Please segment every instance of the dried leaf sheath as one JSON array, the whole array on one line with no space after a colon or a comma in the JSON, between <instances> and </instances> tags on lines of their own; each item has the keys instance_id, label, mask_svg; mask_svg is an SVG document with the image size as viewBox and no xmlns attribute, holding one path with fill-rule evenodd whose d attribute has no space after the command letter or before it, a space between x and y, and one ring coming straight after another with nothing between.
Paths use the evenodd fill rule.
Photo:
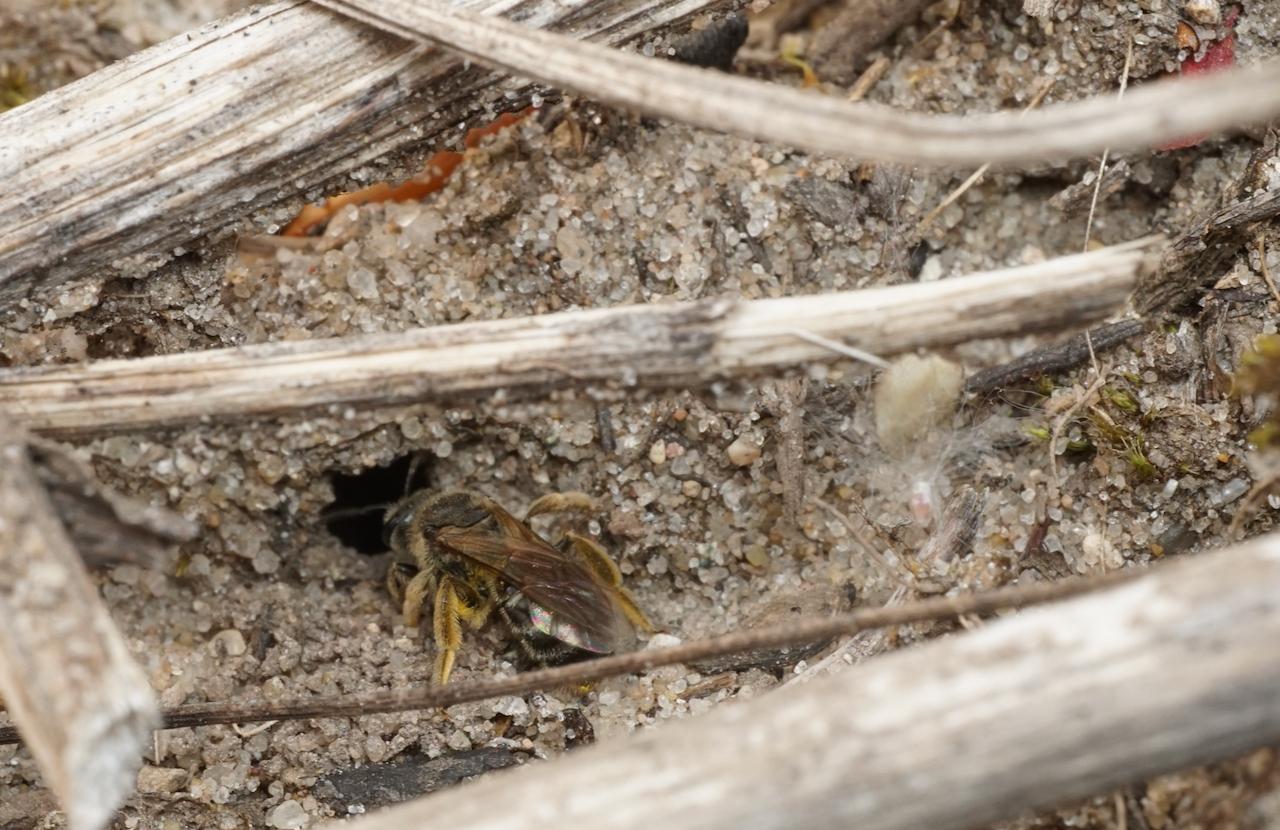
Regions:
<instances>
[{"instance_id":1,"label":"dried leaf sheath","mask_svg":"<svg viewBox=\"0 0 1280 830\"><path fill-rule=\"evenodd\" d=\"M372 160L441 137L483 111L496 83L515 91L522 85L478 68L467 69L456 55L384 35L301 0L287 0L253 8L161 44L0 115L0 176L7 184L0 196L0 304L36 288L104 269L120 269L135 279L199 237L251 229L242 224L256 209L295 199ZM727 4L722 0L519 0L481 0L474 9L511 15L529 26L571 27L575 35L617 44L662 31Z\"/></svg>"},{"instance_id":2,"label":"dried leaf sheath","mask_svg":"<svg viewBox=\"0 0 1280 830\"><path fill-rule=\"evenodd\" d=\"M536 394L574 383L673 385L704 384L726 375L777 369L840 356L802 336L851 337L858 346L882 354L1081 324L1118 311L1147 263L1154 241L1146 240L1048 262L943 281L822 295L739 302L728 299L686 303L627 306L425 328L401 333L274 343L131 360L96 361L82 366L0 370L0 410L40 432L99 433L116 429L299 412L336 403L374 405L520 390Z\"/></svg>"},{"instance_id":3,"label":"dried leaf sheath","mask_svg":"<svg viewBox=\"0 0 1280 830\"><path fill-rule=\"evenodd\" d=\"M134 777L152 729L160 723L156 701L144 675L132 659L30 464L20 433L0 432L0 622L0 696L28 744L49 786L67 812L72 830L94 830L104 825L133 786Z\"/></svg>"}]
</instances>

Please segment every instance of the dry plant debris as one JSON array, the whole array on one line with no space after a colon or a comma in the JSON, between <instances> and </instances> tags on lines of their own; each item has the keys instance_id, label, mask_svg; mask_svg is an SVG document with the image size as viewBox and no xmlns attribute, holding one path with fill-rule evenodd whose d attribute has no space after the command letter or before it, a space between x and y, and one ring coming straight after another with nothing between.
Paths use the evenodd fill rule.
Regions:
<instances>
[{"instance_id":1,"label":"dry plant debris","mask_svg":"<svg viewBox=\"0 0 1280 830\"><path fill-rule=\"evenodd\" d=\"M98 576L101 592L166 707L224 700L259 701L404 688L430 677L430 637L404 628L380 586L386 555L359 556L356 546L377 546L377 528L335 539L322 516L343 481L424 451L432 486L466 486L513 504L553 489L586 490L606 506L583 530L603 538L670 643L743 628L791 608L842 609L853 586L858 609L904 600L847 525L815 502L831 503L899 571L960 592L1117 569L1218 546L1258 476L1248 441L1263 412L1228 388L1240 354L1275 327L1264 275L1280 267L1280 247L1256 212L1210 268L1186 266L1203 281L1148 328L1127 321L1092 339L1107 380L1062 428L1067 451L1057 458L1061 490L1052 490L1045 445L1054 420L1043 404L1088 384L1088 350L1072 339L1045 353L1040 339L968 344L944 356L969 368L1004 367L1008 375L969 375L970 398L945 425L895 457L878 445L868 369L853 362L814 366L789 378L735 379L693 392L571 387L536 400L503 398L358 411L337 407L310 416L83 436L66 449L112 490L174 511L202 528L170 572L120 564ZM1085 217L1065 214L1050 198L1096 172L1096 160L1046 164L1020 172L995 170L940 213L917 244L906 234L968 174L846 162L623 113L578 99L491 138L427 201L343 207L305 248L273 247L265 258L238 257L227 240L200 239L156 273L89 278L23 299L0 317L0 365L16 366L153 355L668 299L763 298L917 281L1040 261L1078 250ZM263 729L215 725L162 731L118 824L300 828L392 799L359 783L356 771L402 766L396 798L492 769L557 755L591 735L596 742L767 692L824 663L820 652L795 662L670 667L602 684L584 698L552 692L363 718L280 722ZM927 17L898 29L878 49L887 62L866 100L916 112L953 113L1025 108L1043 76L1056 77L1055 100L1114 95L1131 35L1135 86L1180 69L1175 10L1140 2L1063 3L1041 23L1007 4L964 7L951 23ZM1234 200L1273 190L1274 161L1261 179L1247 179L1257 141L1245 134L1167 153L1123 152L1128 177L1105 181L1093 235L1108 245L1162 232L1176 239ZM1277 784L1274 755L1264 751L1227 764L1157 779L1126 794L1123 822L1111 795L1008 826L1177 827L1235 822ZM38 827L53 810L26 751L0 747L0 826ZM1235 61L1251 65L1280 53L1275 2L1248 8L1234 26ZM312 190L309 199L414 175L440 146L433 143ZM948 633L950 624L917 624L837 647L834 663ZM464 681L512 671L498 635L474 637L457 670ZM70 3L62 41L71 52L113 36ZM262 234L283 227L302 206L300 200L256 211L244 221ZM943 526L972 541L917 563L914 556ZM1250 534L1272 528L1277 505L1259 495L1244 527ZM18 62L41 91L48 76L30 52ZM951 516L978 502L971 534ZM660 55L670 44L655 37L637 49Z\"/></svg>"}]
</instances>

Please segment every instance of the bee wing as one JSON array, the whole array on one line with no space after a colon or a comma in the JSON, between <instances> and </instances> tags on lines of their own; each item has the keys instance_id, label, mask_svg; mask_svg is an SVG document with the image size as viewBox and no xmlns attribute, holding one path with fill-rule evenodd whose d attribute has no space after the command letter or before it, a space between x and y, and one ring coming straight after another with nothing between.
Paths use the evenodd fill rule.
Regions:
<instances>
[{"instance_id":1,"label":"bee wing","mask_svg":"<svg viewBox=\"0 0 1280 830\"><path fill-rule=\"evenodd\" d=\"M519 537L495 535L467 528L445 527L438 530L436 536L438 543L477 563L493 569L520 591L529 600L544 609L561 622L571 625L581 633L584 643L617 644L624 634L623 618L617 603L607 588L601 584L587 567L555 548L528 530ZM592 647L588 650L607 650Z\"/></svg>"}]
</instances>

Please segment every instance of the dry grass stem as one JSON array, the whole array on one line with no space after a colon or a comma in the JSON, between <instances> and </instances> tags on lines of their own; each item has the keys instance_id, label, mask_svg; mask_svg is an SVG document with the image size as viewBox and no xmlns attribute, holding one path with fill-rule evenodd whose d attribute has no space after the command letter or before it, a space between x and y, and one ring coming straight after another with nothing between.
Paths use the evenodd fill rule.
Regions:
<instances>
[{"instance_id":1,"label":"dry grass stem","mask_svg":"<svg viewBox=\"0 0 1280 830\"><path fill-rule=\"evenodd\" d=\"M885 56L880 56L863 71L851 88L845 99L852 104L861 101L879 82L885 75L891 64L889 58Z\"/></svg>"},{"instance_id":2,"label":"dry grass stem","mask_svg":"<svg viewBox=\"0 0 1280 830\"><path fill-rule=\"evenodd\" d=\"M782 626L752 629L663 648L655 648L489 680L452 684L444 687L426 686L352 695L322 696L273 702L217 702L189 704L164 711L164 727L171 728L327 717L349 717L399 711L427 709L547 689L562 688L665 666L699 661L730 654L807 644L870 629L951 618L964 614L989 614L995 611L1055 601L1118 584L1137 576L1137 571L1124 571L1103 576L1003 588L983 593L932 598L890 607L861 610L834 616L794 621ZM0 744L17 742L18 737L13 730L0 729Z\"/></svg>"},{"instance_id":3,"label":"dry grass stem","mask_svg":"<svg viewBox=\"0 0 1280 830\"><path fill-rule=\"evenodd\" d=\"M528 88L495 74L464 70L464 62L446 51L386 36L302 0L287 0L256 6L107 67L0 115L0 176L7 184L0 198L0 303L70 278L114 269L134 280L198 238L246 229L245 219L266 206L296 197L397 151L453 136L456 125L480 115L507 91L515 97L502 106L516 106ZM483 13L520 14L523 26L571 28L575 36L617 45L656 34L727 5L719 0L532 0L514 6L501 0L481 0L470 7ZM334 71L316 71L319 60Z\"/></svg>"},{"instance_id":4,"label":"dry grass stem","mask_svg":"<svg viewBox=\"0 0 1280 830\"><path fill-rule=\"evenodd\" d=\"M800 329L792 329L791 334L797 338L853 360L867 364L879 369L887 369L890 365L888 361L865 350Z\"/></svg>"},{"instance_id":5,"label":"dry grass stem","mask_svg":"<svg viewBox=\"0 0 1280 830\"><path fill-rule=\"evenodd\" d=\"M1088 251L1090 242L1092 225L1103 184L1107 167L1109 148L1104 148L1099 164L1087 218L1082 250ZM1132 63L1134 42L1130 36L1128 45L1117 97L1117 101L1123 99L1127 86Z\"/></svg>"},{"instance_id":6,"label":"dry grass stem","mask_svg":"<svg viewBox=\"0 0 1280 830\"><path fill-rule=\"evenodd\" d=\"M1065 427L1082 407L1092 400L1105 381L1105 375L1098 371L1095 363L1095 378L1087 388L1077 394L1072 404L1056 418L1052 430L1048 449L1051 478L1055 492L1060 491L1061 487L1057 464L1058 444L1062 436L1062 432Z\"/></svg>"},{"instance_id":7,"label":"dry grass stem","mask_svg":"<svg viewBox=\"0 0 1280 830\"><path fill-rule=\"evenodd\" d=\"M95 830L106 825L116 808L131 791L149 731L159 723L155 697L142 671L134 662L36 474L19 431L10 431L0 422L0 694L49 786L66 812L71 830Z\"/></svg>"},{"instance_id":8,"label":"dry grass stem","mask_svg":"<svg viewBox=\"0 0 1280 830\"><path fill-rule=\"evenodd\" d=\"M1152 239L1081 255L923 285L914 284L822 295L750 301L727 298L689 303L637 305L443 326L398 333L275 343L74 366L0 370L0 412L13 416L33 430L60 433L100 433L118 429L295 413L336 404L369 406L487 394L499 389L543 394L548 389L587 383L660 386L704 384L728 375L774 370L833 358L830 348L807 342L797 331L826 338L855 338L860 349L883 355L1077 324L1114 312L1124 302L1151 255Z\"/></svg>"},{"instance_id":9,"label":"dry grass stem","mask_svg":"<svg viewBox=\"0 0 1280 830\"><path fill-rule=\"evenodd\" d=\"M910 164L982 165L1075 158L1111 147L1118 149L1145 147L1191 133L1208 132L1264 122L1280 113L1280 62L1265 63L1248 69L1149 84L1123 101L1102 98L1047 108L1022 119L1016 115L924 116L802 92L777 85L642 57L534 29L439 3L413 0L315 0L325 6L402 37L444 45L488 65L614 104L712 129L823 154Z\"/></svg>"}]
</instances>

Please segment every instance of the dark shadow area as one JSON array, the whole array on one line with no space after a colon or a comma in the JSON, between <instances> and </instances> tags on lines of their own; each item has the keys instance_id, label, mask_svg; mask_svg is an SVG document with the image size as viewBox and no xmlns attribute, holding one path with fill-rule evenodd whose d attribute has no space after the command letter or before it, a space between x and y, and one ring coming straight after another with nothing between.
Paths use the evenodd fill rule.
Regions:
<instances>
[{"instance_id":1,"label":"dark shadow area","mask_svg":"<svg viewBox=\"0 0 1280 830\"><path fill-rule=\"evenodd\" d=\"M323 516L327 529L345 545L363 554L374 555L387 551L382 539L383 517L388 507L396 503L407 493L425 486L430 479L431 456L424 453L412 453L399 457L385 465L368 469L355 474L333 473L331 479L335 495L334 501L325 509ZM415 470L414 459L420 459ZM412 470L413 481L408 481Z\"/></svg>"}]
</instances>

